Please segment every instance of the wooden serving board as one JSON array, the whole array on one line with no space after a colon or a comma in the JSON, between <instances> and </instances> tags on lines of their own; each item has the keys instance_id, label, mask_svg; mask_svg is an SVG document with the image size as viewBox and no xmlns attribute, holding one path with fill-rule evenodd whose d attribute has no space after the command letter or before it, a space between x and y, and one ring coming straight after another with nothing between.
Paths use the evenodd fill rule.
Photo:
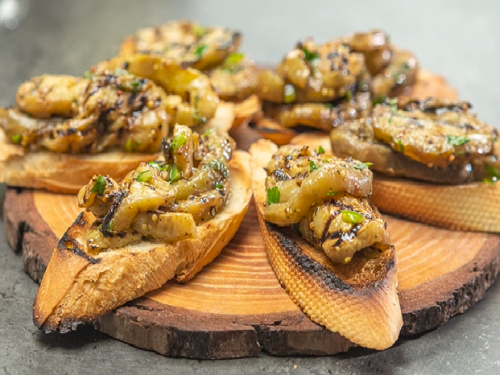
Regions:
<instances>
[{"instance_id":1,"label":"wooden serving board","mask_svg":"<svg viewBox=\"0 0 500 375\"><path fill-rule=\"evenodd\" d=\"M187 284L167 283L162 288L117 309L97 322L97 329L127 343L166 355L196 358L232 358L258 355L263 351L276 355L327 355L345 351L354 345L346 339L315 324L299 310L280 286L267 260L253 203L238 233L217 259ZM387 216L388 228L397 251L398 261L399 294L404 320L402 335L408 336L438 327L454 315L464 312L482 298L487 288L493 283L500 268L500 236L482 233L448 231ZM25 269L34 280L40 281L58 239L80 212L74 196L52 194L46 192L8 188L5 201L4 214L7 237L12 248L17 251L22 250Z\"/></svg>"}]
</instances>

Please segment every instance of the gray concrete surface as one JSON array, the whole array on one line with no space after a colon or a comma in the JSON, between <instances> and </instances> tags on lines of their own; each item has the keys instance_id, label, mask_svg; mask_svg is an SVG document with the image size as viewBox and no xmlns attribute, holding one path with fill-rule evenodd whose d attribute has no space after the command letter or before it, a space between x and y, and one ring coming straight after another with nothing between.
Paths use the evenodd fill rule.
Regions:
<instances>
[{"instance_id":1,"label":"gray concrete surface","mask_svg":"<svg viewBox=\"0 0 500 375\"><path fill-rule=\"evenodd\" d=\"M460 89L461 97L472 102L480 117L499 127L500 107L495 100L500 81L500 74L497 68L500 42L500 1L433 1L407 2L383 0L374 1L249 1L243 2L215 0L201 1L148 1L88 0L84 1L22 0L30 8L14 31L0 30L0 106L12 105L17 85L32 76L47 73L82 74L92 63L114 56L122 38L137 28L181 18L196 19L206 24L223 24L241 29L244 34L243 49L260 62L275 63L300 38L313 35L320 42L343 34L375 27L384 28L398 45L415 51L424 67L447 76L450 83ZM204 361L168 358L132 347L87 328L68 335L43 335L31 324L31 310L37 286L23 271L21 256L10 252L0 227L0 374L131 374L144 373L187 374L250 374L256 373L307 374L500 374L500 287L498 283L491 288L482 302L463 315L456 317L440 328L413 339L400 341L392 348L383 352L356 349L339 356L321 358L299 357L276 358L265 355L255 358L221 361Z\"/></svg>"}]
</instances>

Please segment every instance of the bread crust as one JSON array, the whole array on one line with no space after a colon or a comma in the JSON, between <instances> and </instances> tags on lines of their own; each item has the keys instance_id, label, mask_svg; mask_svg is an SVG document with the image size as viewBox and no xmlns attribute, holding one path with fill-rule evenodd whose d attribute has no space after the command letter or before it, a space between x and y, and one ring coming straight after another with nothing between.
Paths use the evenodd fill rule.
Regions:
<instances>
[{"instance_id":1,"label":"bread crust","mask_svg":"<svg viewBox=\"0 0 500 375\"><path fill-rule=\"evenodd\" d=\"M128 172L136 167L141 163L157 159L161 153L149 154L127 153L119 151L110 151L98 154L66 154L44 151L30 152L24 148L7 142L4 131L0 128L0 181L10 186L14 186L38 189L44 189L59 193L75 193L92 178L95 173L107 175L116 180L120 181ZM230 103L220 103L214 118L207 123L206 127L214 127L219 134L227 133L234 122L234 105Z\"/></svg>"},{"instance_id":2,"label":"bread crust","mask_svg":"<svg viewBox=\"0 0 500 375\"><path fill-rule=\"evenodd\" d=\"M376 260L370 260L354 257L349 265L336 265L322 252L317 250L311 245L288 229L280 228L264 220L264 203L266 199L265 181L266 175L264 168L277 148L272 142L260 140L251 146L250 151L252 158L252 183L258 216L269 260L275 274L294 302L315 322L323 325L330 330L337 332L358 345L380 350L390 347L397 339L403 323L397 292L396 254L393 247ZM372 269L378 269L379 273L374 273Z\"/></svg>"},{"instance_id":3,"label":"bread crust","mask_svg":"<svg viewBox=\"0 0 500 375\"><path fill-rule=\"evenodd\" d=\"M34 304L33 321L37 327L46 331L59 331L64 332L74 329L81 323L93 322L100 316L110 312L115 308L150 291L160 287L169 280L175 277L181 282L185 282L195 276L203 267L214 259L235 234L244 217L252 195L251 184L250 158L248 152L236 151L228 166L232 177L230 193L226 206L215 218L197 226L198 238L187 239L168 244L157 241L146 241L101 253L95 256L90 256L83 249L86 239L86 233L95 217L89 212L83 212L62 237L54 251L43 278Z\"/></svg>"}]
</instances>

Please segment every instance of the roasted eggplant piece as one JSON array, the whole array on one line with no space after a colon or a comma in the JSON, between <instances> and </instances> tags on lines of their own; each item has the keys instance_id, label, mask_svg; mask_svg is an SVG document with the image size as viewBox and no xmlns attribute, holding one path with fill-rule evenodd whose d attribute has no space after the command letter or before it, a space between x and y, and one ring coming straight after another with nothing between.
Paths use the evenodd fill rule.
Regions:
<instances>
[{"instance_id":1,"label":"roasted eggplant piece","mask_svg":"<svg viewBox=\"0 0 500 375\"><path fill-rule=\"evenodd\" d=\"M335 154L342 157L351 156L363 161L373 163L372 169L387 175L405 177L442 184L459 184L495 178L499 166L498 151L495 145L498 131L485 123L469 112L470 104L462 102L447 102L431 99L424 101L398 101L394 98L390 104L380 104L375 107L372 116L359 120L346 123L338 127L331 132L332 149Z\"/></svg>"},{"instance_id":2,"label":"roasted eggplant piece","mask_svg":"<svg viewBox=\"0 0 500 375\"><path fill-rule=\"evenodd\" d=\"M257 84L258 71L254 62L242 53L232 53L223 63L222 65L212 70L209 74L213 87L221 99L236 102L241 101L247 98L255 92Z\"/></svg>"},{"instance_id":3,"label":"roasted eggplant piece","mask_svg":"<svg viewBox=\"0 0 500 375\"><path fill-rule=\"evenodd\" d=\"M371 193L372 174L367 165L352 159L341 159L326 153L322 150L316 151L308 147L283 146L273 156L267 167L268 176L265 183L268 198L264 213L265 220L281 226L299 225L300 231L306 239L322 249L333 262L348 263L357 251L372 246L385 250L390 247L390 240L381 217L369 204L368 199Z\"/></svg>"},{"instance_id":4,"label":"roasted eggplant piece","mask_svg":"<svg viewBox=\"0 0 500 375\"><path fill-rule=\"evenodd\" d=\"M224 208L229 194L230 180L227 164L231 159L236 144L229 137L219 136L212 131L200 135L186 126L176 125L172 139L164 143L164 160L143 163L133 171L128 174L120 184L106 176L94 176L90 182L79 191L79 205L93 213L96 219L87 234L88 247L98 252L139 241L143 237L171 242L186 238L196 237L196 225L213 218Z\"/></svg>"},{"instance_id":5,"label":"roasted eggplant piece","mask_svg":"<svg viewBox=\"0 0 500 375\"><path fill-rule=\"evenodd\" d=\"M120 55L125 56L137 53L155 55L159 56L167 62L204 71L218 67L232 53L237 50L240 43L240 33L232 29L221 27L208 27L192 21L173 21L162 25L139 29L134 36L128 37L121 46Z\"/></svg>"},{"instance_id":6,"label":"roasted eggplant piece","mask_svg":"<svg viewBox=\"0 0 500 375\"><path fill-rule=\"evenodd\" d=\"M168 107L170 99L161 88L151 81L121 71L85 78L62 76L48 76L36 77L21 85L18 91L16 107L1 112L0 120L8 138L12 143L35 149L41 147L55 152L66 153L98 153L117 145L126 152L142 152L153 153L158 151L162 140L167 135L169 122Z\"/></svg>"}]
</instances>

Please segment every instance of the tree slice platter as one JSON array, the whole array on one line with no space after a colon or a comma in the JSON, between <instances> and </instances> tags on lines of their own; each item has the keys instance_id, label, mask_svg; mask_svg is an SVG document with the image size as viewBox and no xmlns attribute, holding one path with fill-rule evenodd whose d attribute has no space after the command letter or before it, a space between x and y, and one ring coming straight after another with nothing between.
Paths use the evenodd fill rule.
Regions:
<instances>
[{"instance_id":1,"label":"tree slice platter","mask_svg":"<svg viewBox=\"0 0 500 375\"><path fill-rule=\"evenodd\" d=\"M253 203L235 237L216 260L208 266L187 284L167 283L160 289L121 307L96 322L97 329L115 338L144 349L153 350L164 355L197 358L232 358L258 355L263 351L276 355L329 355L345 351L354 345L337 333L333 333L314 323L300 311L280 286L267 260ZM500 236L483 233L449 231L386 216L390 233L397 250L399 275L399 296L403 312L404 324L401 335L409 336L438 327L454 315L464 312L483 297L486 289L493 283L500 268ZM80 212L75 197L25 189L7 188L4 211L5 224L8 242L15 251L23 250L24 268L34 280L40 281L57 241Z\"/></svg>"}]
</instances>

